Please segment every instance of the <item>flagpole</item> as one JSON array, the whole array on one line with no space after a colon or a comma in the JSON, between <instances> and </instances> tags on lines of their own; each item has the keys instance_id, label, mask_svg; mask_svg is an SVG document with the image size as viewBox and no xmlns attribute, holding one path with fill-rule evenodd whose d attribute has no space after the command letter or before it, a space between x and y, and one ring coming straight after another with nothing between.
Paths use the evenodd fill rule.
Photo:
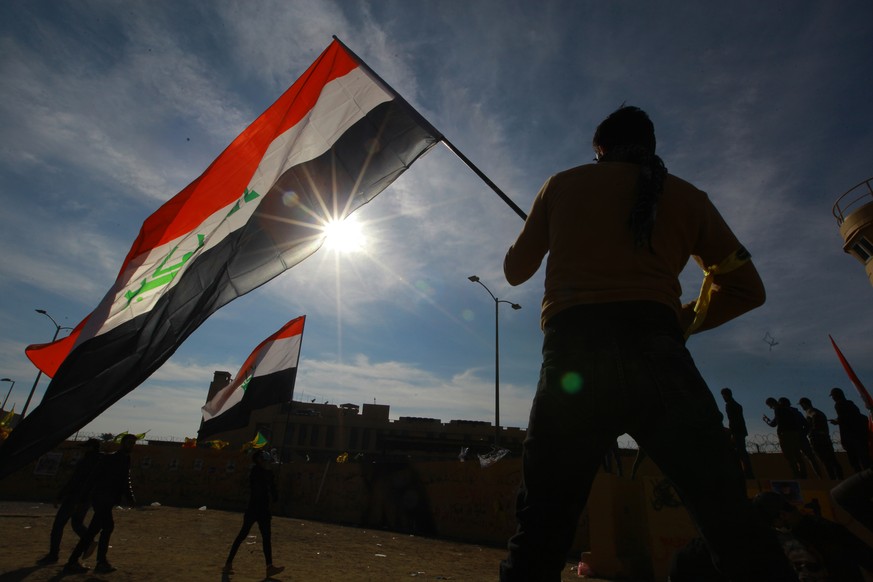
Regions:
<instances>
[{"instance_id":1,"label":"flagpole","mask_svg":"<svg viewBox=\"0 0 873 582\"><path fill-rule=\"evenodd\" d=\"M288 425L290 421L291 412L293 405L294 388L296 387L296 377L299 366L300 354L302 350L303 332L305 328L305 315L303 315L303 326L301 327L300 338L300 345L298 349L298 353L297 362L295 366L295 381L292 387L290 398L287 403L287 408L284 429L283 427L282 442L282 452L281 457L284 461L285 454L287 433L288 433Z\"/></svg>"},{"instance_id":2,"label":"flagpole","mask_svg":"<svg viewBox=\"0 0 873 582\"><path fill-rule=\"evenodd\" d=\"M394 95L397 100L408 108L418 121L453 153L505 202L522 220L526 220L527 214L515 203L489 178L450 141L374 71L353 51L335 35L331 36L368 74L388 91Z\"/></svg>"},{"instance_id":3,"label":"flagpole","mask_svg":"<svg viewBox=\"0 0 873 582\"><path fill-rule=\"evenodd\" d=\"M441 141L446 147L458 157L481 179L523 220L527 219L526 213L516 204L474 164L444 136Z\"/></svg>"}]
</instances>

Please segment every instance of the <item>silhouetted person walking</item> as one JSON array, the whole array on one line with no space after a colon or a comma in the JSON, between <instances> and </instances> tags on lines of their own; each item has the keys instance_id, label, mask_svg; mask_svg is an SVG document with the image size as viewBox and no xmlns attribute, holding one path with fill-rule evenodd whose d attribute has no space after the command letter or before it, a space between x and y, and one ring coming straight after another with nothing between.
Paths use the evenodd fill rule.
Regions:
<instances>
[{"instance_id":1,"label":"silhouetted person walking","mask_svg":"<svg viewBox=\"0 0 873 582\"><path fill-rule=\"evenodd\" d=\"M75 533L81 538L86 534L87 528L84 523L84 519L90 506L90 492L93 481L94 472L100 457L100 441L96 439L90 439L79 445L87 449L83 457L77 464L70 478L58 494L59 507L54 520L50 536L50 548L48 554L37 562L41 565L55 564L59 558L60 546L65 526L69 521Z\"/></svg>"},{"instance_id":2,"label":"silhouetted person walking","mask_svg":"<svg viewBox=\"0 0 873 582\"><path fill-rule=\"evenodd\" d=\"M798 417L786 406L770 396L765 401L766 405L772 409L774 415L772 419L765 415L763 419L766 424L777 429L777 435L782 452L788 463L794 478L799 479L807 479L807 474L801 450L801 429Z\"/></svg>"},{"instance_id":3,"label":"silhouetted person walking","mask_svg":"<svg viewBox=\"0 0 873 582\"><path fill-rule=\"evenodd\" d=\"M109 573L115 571L107 559L110 538L114 528L112 508L126 497L134 506L136 502L132 489L130 478L131 453L137 440L136 436L128 434L122 438L119 449L114 454L102 455L96 467L91 499L94 513L85 535L81 537L64 568L66 573L82 573L89 570L78 561L91 545L98 533L100 534L97 549L97 563L94 569L94 573Z\"/></svg>"},{"instance_id":4,"label":"silhouetted person walking","mask_svg":"<svg viewBox=\"0 0 873 582\"><path fill-rule=\"evenodd\" d=\"M271 520L270 503L277 500L277 492L273 473L269 468L270 457L268 453L261 451L256 451L252 457L253 464L249 474L250 492L249 503L244 515L243 523L237 536L233 542L224 567L223 572L228 575L233 573L233 561L240 546L247 536L253 525L257 523L262 539L262 548L266 564L266 577L268 578L283 571L284 566L273 566L271 536Z\"/></svg>"},{"instance_id":5,"label":"silhouetted person walking","mask_svg":"<svg viewBox=\"0 0 873 582\"><path fill-rule=\"evenodd\" d=\"M786 397L781 397L779 400L780 405L786 407L797 419L801 434L800 443L800 448L803 455L808 461L817 477L821 478L822 474L816 457L811 446L809 439L809 426L805 415L796 408L791 405L790 400Z\"/></svg>"},{"instance_id":6,"label":"silhouetted person walking","mask_svg":"<svg viewBox=\"0 0 873 582\"><path fill-rule=\"evenodd\" d=\"M617 437L627 432L674 484L710 549L715 563L735 581L768 582L797 579L771 532L755 518L743 478L716 402L685 347L685 334L714 328L765 302L764 287L747 253L704 192L668 173L655 151L654 128L646 113L634 107L621 107L599 125L592 140L598 163L583 165L551 176L537 195L520 235L505 256L504 270L508 283L518 285L533 277L547 255L541 323L544 331L543 361L524 444L522 478L516 506L517 532L508 542L509 556L500 566L501 581L559 581L576 528L605 453ZM708 313L704 313L703 302L681 305L678 277L691 255L709 271Z\"/></svg>"},{"instance_id":7,"label":"silhouetted person walking","mask_svg":"<svg viewBox=\"0 0 873 582\"><path fill-rule=\"evenodd\" d=\"M728 421L728 428L731 435L732 442L739 458L740 464L747 479L754 479L754 475L750 458L746 445L746 440L748 433L743 413L743 407L734 399L730 388L725 387L721 390L721 394L725 403L725 411Z\"/></svg>"},{"instance_id":8,"label":"silhouetted person walking","mask_svg":"<svg viewBox=\"0 0 873 582\"><path fill-rule=\"evenodd\" d=\"M847 399L842 389L835 387L830 391L830 395L834 402L837 418L829 421L833 424L838 424L842 446L847 455L848 461L856 473L872 466L868 440L868 418L862 414L855 403Z\"/></svg>"},{"instance_id":9,"label":"silhouetted person walking","mask_svg":"<svg viewBox=\"0 0 873 582\"><path fill-rule=\"evenodd\" d=\"M824 466L829 478L833 480L843 480L843 471L835 453L830 435L827 417L823 412L813 407L810 398L803 397L797 402L804 411L809 429L808 438L811 446L815 454Z\"/></svg>"}]
</instances>

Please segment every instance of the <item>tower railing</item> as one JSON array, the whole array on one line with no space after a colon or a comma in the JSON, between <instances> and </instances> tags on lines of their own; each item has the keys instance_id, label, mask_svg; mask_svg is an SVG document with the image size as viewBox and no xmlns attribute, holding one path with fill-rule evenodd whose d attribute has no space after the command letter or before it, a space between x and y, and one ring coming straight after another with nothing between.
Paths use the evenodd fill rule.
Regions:
<instances>
[{"instance_id":1,"label":"tower railing","mask_svg":"<svg viewBox=\"0 0 873 582\"><path fill-rule=\"evenodd\" d=\"M833 214L837 220L839 225L842 225L846 217L856 209L868 203L873 202L873 176L851 188L840 196L835 203L833 207Z\"/></svg>"}]
</instances>

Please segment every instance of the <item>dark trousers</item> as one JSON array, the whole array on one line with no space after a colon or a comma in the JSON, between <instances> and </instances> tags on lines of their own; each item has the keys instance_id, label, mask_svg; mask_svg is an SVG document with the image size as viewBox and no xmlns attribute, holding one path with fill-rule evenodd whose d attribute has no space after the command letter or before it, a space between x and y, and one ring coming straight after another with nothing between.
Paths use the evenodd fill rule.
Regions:
<instances>
[{"instance_id":1,"label":"dark trousers","mask_svg":"<svg viewBox=\"0 0 873 582\"><path fill-rule=\"evenodd\" d=\"M110 538L114 528L114 521L112 510L114 503L103 500L99 500L95 499L93 505L93 515L85 534L81 537L70 558L70 562L78 561L95 538L99 532L100 535L97 550L97 562L107 562L107 557Z\"/></svg>"},{"instance_id":2,"label":"dark trousers","mask_svg":"<svg viewBox=\"0 0 873 582\"><path fill-rule=\"evenodd\" d=\"M809 439L809 435L801 434L801 441L800 443L801 451L811 466L815 475L819 478L823 477L815 455L813 448Z\"/></svg>"},{"instance_id":3,"label":"dark trousers","mask_svg":"<svg viewBox=\"0 0 873 582\"><path fill-rule=\"evenodd\" d=\"M824 466L830 480L842 480L844 476L843 470L837 458L829 435L812 433L810 436L810 442L815 453Z\"/></svg>"},{"instance_id":4,"label":"dark trousers","mask_svg":"<svg viewBox=\"0 0 873 582\"><path fill-rule=\"evenodd\" d=\"M855 472L859 472L871 467L871 459L868 447L866 433L859 436L845 436L841 434L841 439L843 447L847 455L848 462Z\"/></svg>"},{"instance_id":5,"label":"dark trousers","mask_svg":"<svg viewBox=\"0 0 873 582\"><path fill-rule=\"evenodd\" d=\"M226 562L231 564L241 544L245 539L254 524L257 523L262 539L262 546L265 559L266 565L272 565L271 524L271 516L268 509L264 510L246 509L242 526L237 536L233 542L228 556Z\"/></svg>"},{"instance_id":6,"label":"dark trousers","mask_svg":"<svg viewBox=\"0 0 873 582\"><path fill-rule=\"evenodd\" d=\"M747 449L746 442L746 436L738 433L731 435L731 440L740 462L741 467L747 479L754 479L754 473L752 467L750 456Z\"/></svg>"},{"instance_id":7,"label":"dark trousers","mask_svg":"<svg viewBox=\"0 0 873 582\"><path fill-rule=\"evenodd\" d=\"M793 475L794 479L807 479L807 474L804 462L801 445L801 441L803 437L800 431L789 430L781 432L777 430L777 435L780 447Z\"/></svg>"},{"instance_id":8,"label":"dark trousers","mask_svg":"<svg viewBox=\"0 0 873 582\"><path fill-rule=\"evenodd\" d=\"M89 504L86 502L82 502L68 499L62 502L56 514L53 524L50 536L50 547L49 554L53 556L58 556L65 526L69 521L75 533L80 537L86 534L87 529L84 523L84 518L88 510Z\"/></svg>"},{"instance_id":9,"label":"dark trousers","mask_svg":"<svg viewBox=\"0 0 873 582\"><path fill-rule=\"evenodd\" d=\"M715 401L684 345L675 314L667 307L647 302L582 306L563 311L546 324L542 367L524 444L522 484L516 500L517 532L508 542L509 556L500 566L501 581L560 581L577 525L604 454L620 434L629 433L673 483L713 554L714 562L733 580L747 582L797 580L772 532L757 520L745 490L745 481Z\"/></svg>"}]
</instances>

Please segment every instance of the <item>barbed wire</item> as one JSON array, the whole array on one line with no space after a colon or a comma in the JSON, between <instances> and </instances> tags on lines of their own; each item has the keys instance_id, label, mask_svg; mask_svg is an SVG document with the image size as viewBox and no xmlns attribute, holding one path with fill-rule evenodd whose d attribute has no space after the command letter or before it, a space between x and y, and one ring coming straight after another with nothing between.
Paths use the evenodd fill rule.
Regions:
<instances>
[{"instance_id":1,"label":"barbed wire","mask_svg":"<svg viewBox=\"0 0 873 582\"><path fill-rule=\"evenodd\" d=\"M767 433L763 434L748 435L746 442L747 448L750 453L781 453L782 451L777 434L773 433ZM631 437L625 435L618 439L618 444L621 449L626 449L635 450L639 448L638 445ZM840 439L839 432L835 432L830 435L836 452L845 452Z\"/></svg>"},{"instance_id":2,"label":"barbed wire","mask_svg":"<svg viewBox=\"0 0 873 582\"><path fill-rule=\"evenodd\" d=\"M775 433L749 435L746 442L748 451L752 453L782 453L778 438ZM95 438L99 440L113 440L107 436L115 437L109 433L103 433L79 431L67 440L76 441L85 441L91 438ZM149 433L144 440L146 441L177 442L181 444L185 442L185 437L157 435ZM619 449L634 450L640 448L631 436L624 435L617 440ZM830 434L836 452L844 452L838 431Z\"/></svg>"},{"instance_id":3,"label":"barbed wire","mask_svg":"<svg viewBox=\"0 0 873 582\"><path fill-rule=\"evenodd\" d=\"M782 451L777 435L772 433L760 434L750 435L747 441L747 447L750 453L758 452L763 453L781 453ZM830 435L836 452L844 452L839 433L836 432Z\"/></svg>"},{"instance_id":4,"label":"barbed wire","mask_svg":"<svg viewBox=\"0 0 873 582\"><path fill-rule=\"evenodd\" d=\"M118 436L112 433L104 433L81 431L79 431L66 440L75 441L85 441L92 438L100 440L112 440L109 436L113 437ZM147 441L176 442L183 443L185 439L180 437L172 436L155 435L151 433L147 433L146 437L142 440Z\"/></svg>"}]
</instances>

